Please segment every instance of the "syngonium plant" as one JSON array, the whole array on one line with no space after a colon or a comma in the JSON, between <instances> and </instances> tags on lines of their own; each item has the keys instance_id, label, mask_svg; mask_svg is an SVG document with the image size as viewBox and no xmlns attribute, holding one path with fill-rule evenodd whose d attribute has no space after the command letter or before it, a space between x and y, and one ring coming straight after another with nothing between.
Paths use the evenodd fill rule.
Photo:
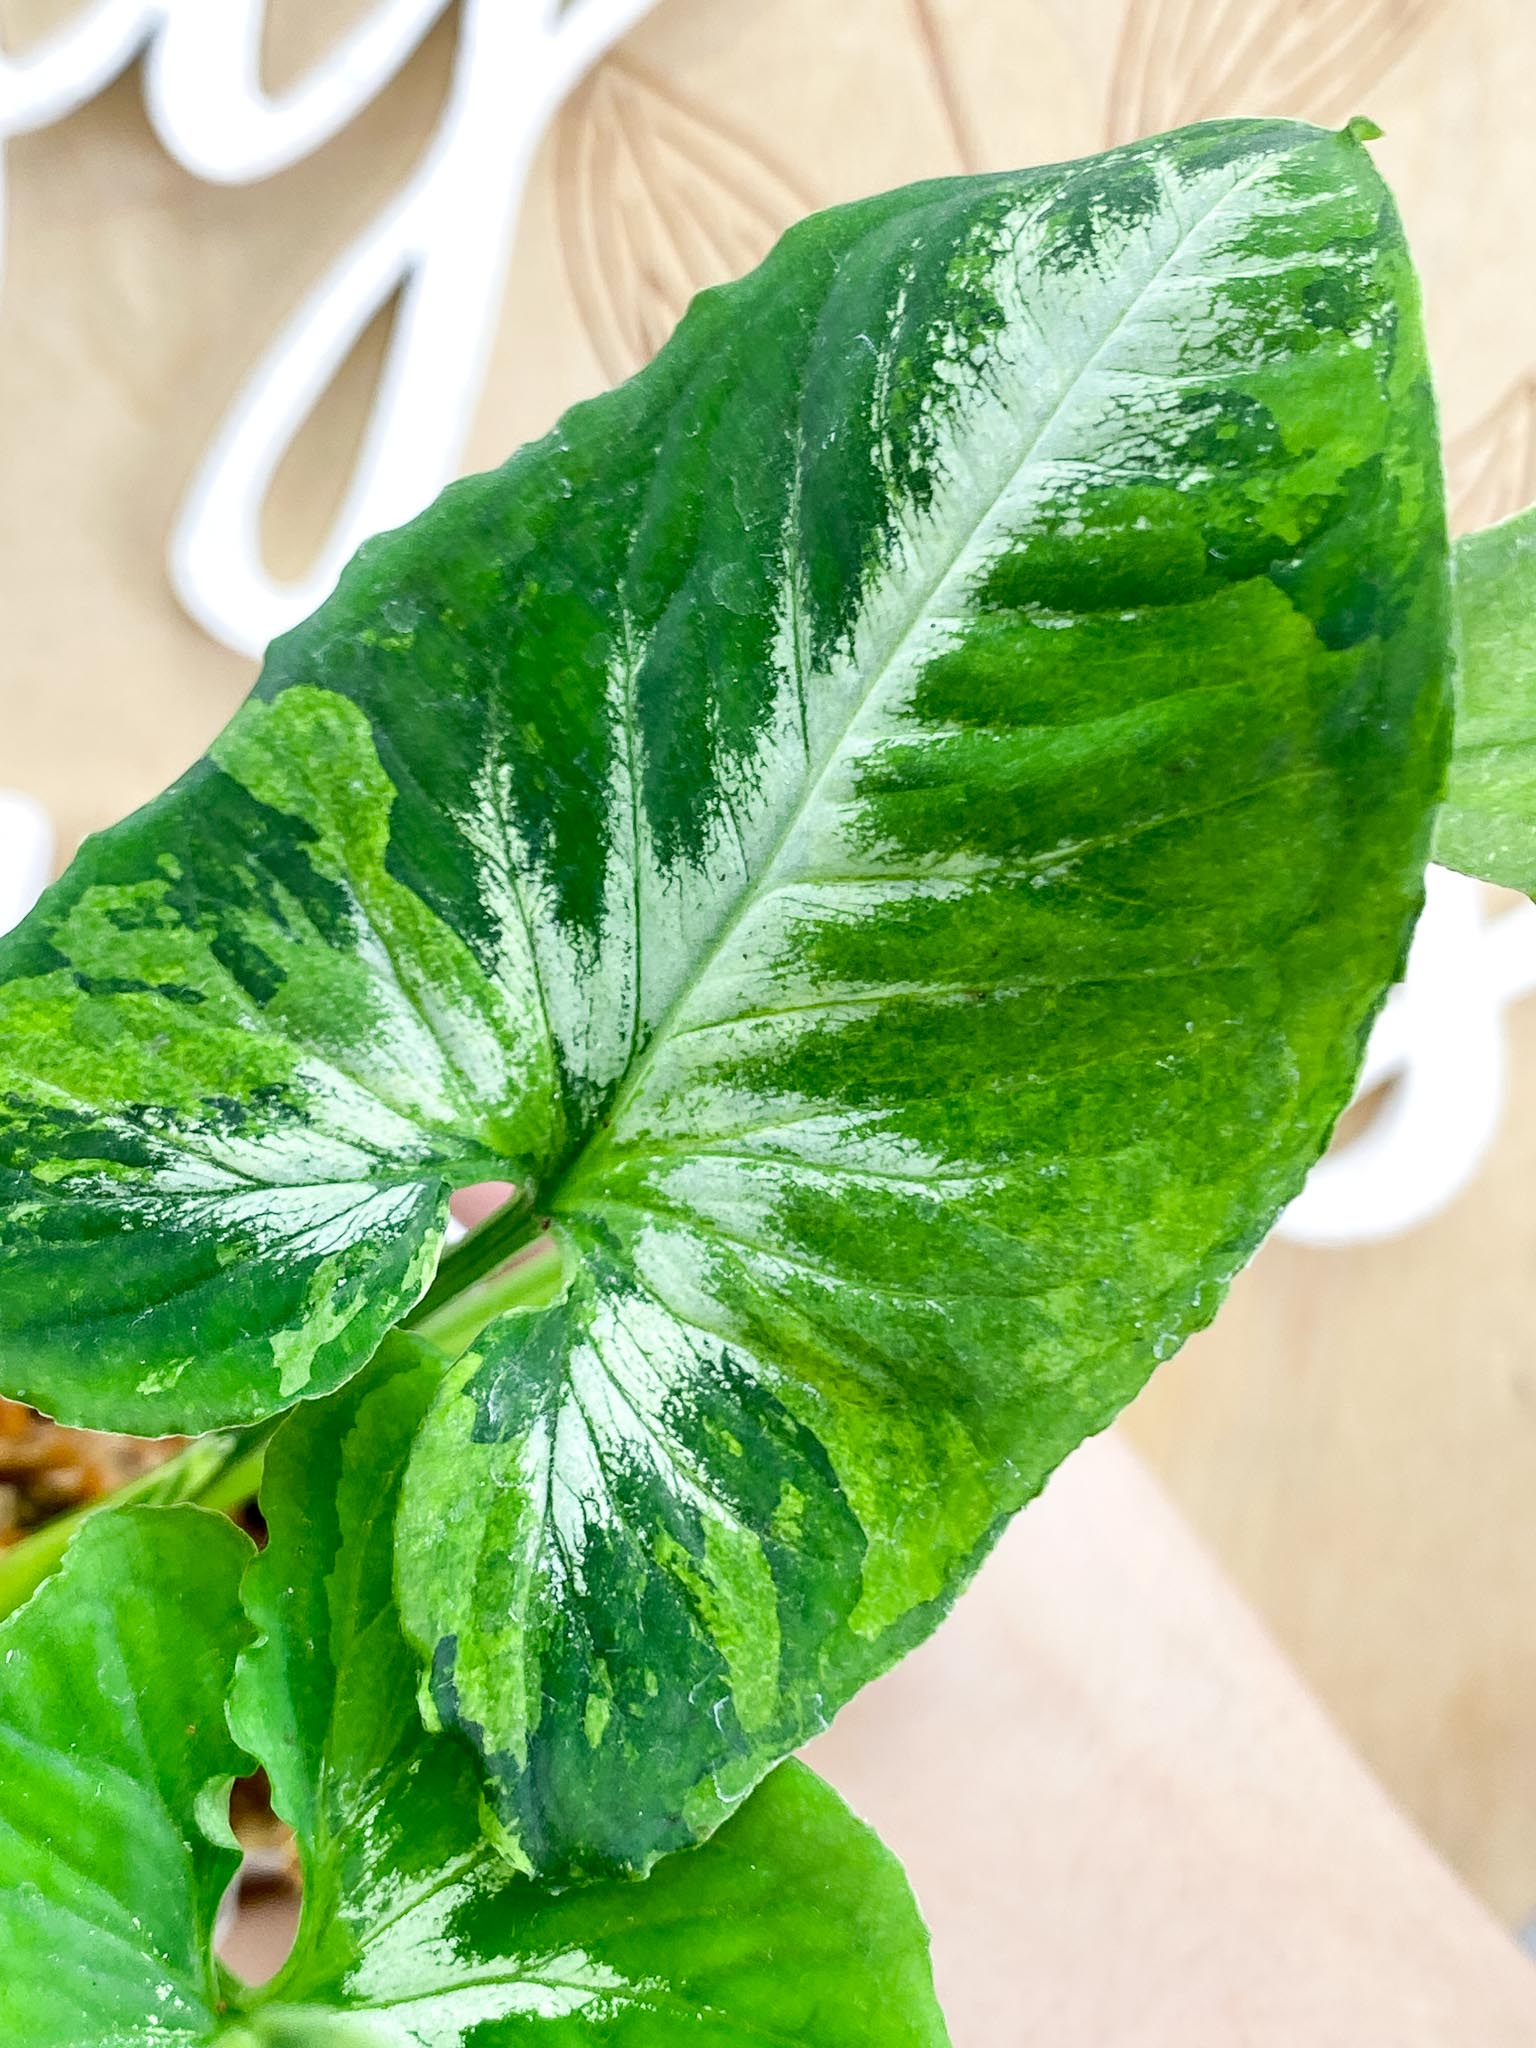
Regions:
<instances>
[{"instance_id":1,"label":"syngonium plant","mask_svg":"<svg viewBox=\"0 0 1536 2048\"><path fill-rule=\"evenodd\" d=\"M318 614L274 645L254 694L206 757L157 802L92 841L0 953L0 1385L69 1423L158 1435L282 1423L265 1458L266 1551L199 1505L98 1513L3 1634L0 1682L0 2035L37 2047L779 2043L835 2048L942 2042L921 1923L895 1863L789 1753L938 1623L1016 1509L1202 1323L1324 1147L1416 918L1451 746L1456 593L1417 284L1368 127L1232 120L1045 169L927 183L808 219L746 280L701 297L650 369L359 554ZM1441 849L1479 875L1536 881L1516 694L1536 663L1536 534L1516 525L1469 541L1459 557L1466 714ZM269 1988L241 1988L211 1955L210 1926L233 1863L225 1791L257 1762L301 1845L306 1901L294 1956ZM517 1190L499 1215L443 1254L450 1194L496 1178Z\"/></svg>"}]
</instances>

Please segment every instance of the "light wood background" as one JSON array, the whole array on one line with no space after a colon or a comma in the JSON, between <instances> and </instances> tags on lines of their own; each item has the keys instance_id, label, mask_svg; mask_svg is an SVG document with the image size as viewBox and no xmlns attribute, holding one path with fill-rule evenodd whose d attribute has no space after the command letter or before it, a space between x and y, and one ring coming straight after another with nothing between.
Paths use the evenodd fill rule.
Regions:
<instances>
[{"instance_id":1,"label":"light wood background","mask_svg":"<svg viewBox=\"0 0 1536 2048\"><path fill-rule=\"evenodd\" d=\"M1536 9L1526 0L827 0L667 0L560 117L539 160L519 237L495 364L464 466L495 462L564 406L643 361L695 286L751 262L797 211L929 173L1073 155L1133 133L1219 112L1371 113L1424 269L1459 518L1480 525L1536 495ZM1399 1243L1350 1254L1267 1249L1210 1332L1166 1370L1124 1425L1387 1787L1506 1920L1536 1913L1536 1007L1513 1017L1516 1081L1504 1134L1480 1181L1438 1221ZM439 105L455 36L451 14L398 83L340 139L308 163L245 191L199 186L165 159L145 125L132 76L62 126L8 145L13 244L0 311L0 778L46 800L69 846L155 791L201 749L247 688L249 665L212 645L175 608L161 565L171 515L231 391L286 311L416 159ZM278 479L266 526L274 566L301 563L338 496L383 344L372 332L311 422ZM268 76L292 77L366 0L271 0ZM69 18L76 0L0 0L8 48Z\"/></svg>"}]
</instances>

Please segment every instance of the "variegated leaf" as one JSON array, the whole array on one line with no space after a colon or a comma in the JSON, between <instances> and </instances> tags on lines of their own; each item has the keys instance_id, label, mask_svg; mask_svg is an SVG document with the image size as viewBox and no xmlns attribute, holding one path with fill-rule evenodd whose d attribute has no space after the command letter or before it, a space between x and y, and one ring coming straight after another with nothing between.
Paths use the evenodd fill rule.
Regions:
<instances>
[{"instance_id":1,"label":"variegated leaf","mask_svg":"<svg viewBox=\"0 0 1536 2048\"><path fill-rule=\"evenodd\" d=\"M1200 1323L1322 1147L1412 923L1443 756L1448 579L1437 443L1413 281L1394 213L1358 139L1283 123L1229 123L1049 170L923 186L813 218L744 283L703 297L650 371L360 557L317 618L275 648L257 697L186 785L95 847L1 958L10 1212L0 1273L0 1352L37 1398L108 1419L200 1424L317 1391L354 1367L427 1270L446 1184L498 1173L556 1226L568 1269L559 1301L485 1329L427 1417L409 1477L397 1560L406 1622L429 1663L431 1708L483 1752L509 1853L548 1872L633 1867L711 1827L768 1767L936 1622L1010 1512Z\"/></svg>"},{"instance_id":2,"label":"variegated leaf","mask_svg":"<svg viewBox=\"0 0 1536 2048\"><path fill-rule=\"evenodd\" d=\"M250 2017L254 2048L374 2048L647 2048L683 2040L703 2048L948 2048L933 1989L925 1932L899 1865L806 1768L786 1763L700 1854L674 1860L642 1887L620 1881L555 1896L512 1873L479 1832L474 1761L459 1742L426 1735L414 1710L411 1658L391 1606L392 1505L414 1432L440 1374L425 1348L394 1340L387 1355L338 1394L288 1420L274 1443L261 1493L272 1541L248 1579L247 1601L263 1638L241 1667L232 1721L242 1742L267 1765L278 1809L294 1823L304 1859L304 1917L291 1959Z\"/></svg>"},{"instance_id":3,"label":"variegated leaf","mask_svg":"<svg viewBox=\"0 0 1536 2048\"><path fill-rule=\"evenodd\" d=\"M946 2048L921 1920L896 1862L807 1769L787 1763L701 1854L676 1861L645 1888L616 1883L556 1897L511 1872L477 1828L473 1761L458 1743L424 1735L390 1595L393 1486L442 1361L399 1341L364 1377L289 1423L273 1448L263 1489L272 1541L248 1577L249 1607L263 1634L238 1671L237 1733L268 1766L277 1805L294 1823L304 1860L304 1912L294 1951L276 1981L254 1991L229 1978L211 1953L215 1910L238 1859L227 1821L229 1778L246 1765L225 1724L236 1655L250 1638L236 1593L251 1544L225 1520L189 1507L98 1514L77 1536L60 1573L0 1627L0 2031L7 2048L639 2048L685 2039L699 2048Z\"/></svg>"},{"instance_id":4,"label":"variegated leaf","mask_svg":"<svg viewBox=\"0 0 1536 2048\"><path fill-rule=\"evenodd\" d=\"M1412 298L1354 145L1241 129L1069 175L1003 184L985 241L944 248L945 189L923 231L838 249L850 331L875 331L860 258L900 308L873 357L817 358L808 388L844 383L835 414L797 418L789 590L780 605L785 696L766 707L755 770L727 778L708 865L729 876L730 915L676 983L587 1150L548 1198L574 1258L560 1305L496 1325L459 1365L416 1451L401 1538L406 1620L432 1661L432 1701L487 1752L512 1850L540 1868L636 1863L711 1826L765 1766L932 1624L999 1523L1198 1321L1321 1142L1417 895L1440 717L1445 556L1431 415L1418 350L1394 329ZM641 974L668 964L690 894L656 887L652 815L639 813ZM858 606L828 615L817 577L852 526ZM1359 719L1366 700L1400 691L1386 754ZM777 814L756 807L804 748L811 772ZM851 463L841 437L868 406L878 431ZM872 471L876 540L854 524ZM955 332L957 263L977 286ZM1395 886L1378 863L1399 831Z\"/></svg>"},{"instance_id":5,"label":"variegated leaf","mask_svg":"<svg viewBox=\"0 0 1536 2048\"><path fill-rule=\"evenodd\" d=\"M345 694L303 685L250 703L203 761L165 797L93 841L0 950L0 1341L6 1392L69 1422L152 1434L261 1417L347 1377L422 1293L437 1261L450 1187L504 1173L506 1160L545 1154L558 1120L549 1047L523 1028L517 927L506 922L507 860L493 836L455 931L417 875L390 872L397 793L364 710ZM383 617L346 638L347 659L406 645ZM266 682L280 685L286 659L312 660L291 640L273 651Z\"/></svg>"}]
</instances>

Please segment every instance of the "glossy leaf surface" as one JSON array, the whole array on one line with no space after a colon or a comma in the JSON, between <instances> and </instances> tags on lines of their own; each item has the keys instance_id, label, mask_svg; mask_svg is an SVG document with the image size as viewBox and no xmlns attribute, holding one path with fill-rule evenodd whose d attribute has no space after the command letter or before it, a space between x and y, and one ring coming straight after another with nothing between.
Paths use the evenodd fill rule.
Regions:
<instances>
[{"instance_id":1,"label":"glossy leaf surface","mask_svg":"<svg viewBox=\"0 0 1536 2048\"><path fill-rule=\"evenodd\" d=\"M1045 171L926 185L813 218L744 283L703 297L649 371L360 556L320 614L274 648L257 697L185 785L99 842L1 955L0 1350L18 1390L68 1412L140 1427L199 1426L314 1394L356 1368L427 1279L449 1184L499 1174L555 1220L569 1263L561 1300L487 1329L442 1391L414 1452L397 1560L404 1615L430 1669L431 1710L481 1749L510 1855L549 1873L637 1867L713 1826L767 1768L934 1624L1008 1514L1202 1322L1324 1143L1414 915L1443 754L1448 584L1437 436L1412 276L1391 204L1358 140L1285 123L1225 123Z\"/></svg>"},{"instance_id":2,"label":"glossy leaf surface","mask_svg":"<svg viewBox=\"0 0 1536 2048\"><path fill-rule=\"evenodd\" d=\"M246 1639L236 1589L252 1546L226 1520L193 1507L100 1513L83 1526L58 1573L0 1627L0 2040L29 2048L166 2048L213 2039L221 1991L210 1948L215 1913L239 1859L227 1823L228 1782L247 1765L228 1737L225 1703L237 1653Z\"/></svg>"},{"instance_id":3,"label":"glossy leaf surface","mask_svg":"<svg viewBox=\"0 0 1536 2048\"><path fill-rule=\"evenodd\" d=\"M777 610L783 686L734 770L708 726L689 737L691 787L726 818L676 816L731 905L706 945L688 939L692 864L669 897L654 877L663 821L637 813L640 1011L663 976L672 1007L648 1030L588 1149L545 1196L572 1256L563 1302L492 1326L453 1373L408 1476L399 1571L407 1625L431 1663L431 1704L485 1750L511 1850L539 1869L635 1866L712 1825L759 1773L933 1624L1005 1517L1200 1322L1321 1146L1416 904L1441 740L1446 568L1433 423L1401 248L1365 155L1351 139L1246 127L1205 131L1078 169L926 191L812 224L742 290L740 369L709 306L672 347L696 379L659 473L731 474L742 543L772 573L760 534L785 534ZM736 533L709 528L661 624L684 674L772 678L773 650L733 666L734 618L690 597ZM742 425L784 468L747 470ZM771 416L760 364L771 355L786 388Z\"/></svg>"},{"instance_id":4,"label":"glossy leaf surface","mask_svg":"<svg viewBox=\"0 0 1536 2048\"><path fill-rule=\"evenodd\" d=\"M251 1545L223 1519L189 1507L101 1513L82 1530L59 1574L0 1629L0 2039L30 2048L257 2048L588 2048L661 2048L682 2038L713 2048L792 2040L800 2048L945 2048L921 1923L897 1864L809 1771L787 1764L713 1842L643 1887L617 1883L555 1897L510 1872L478 1828L474 1763L460 1744L425 1736L412 1703L412 1665L390 1608L392 1485L441 1363L399 1345L329 1408L311 1409L276 1443L264 1496L273 1540L254 1570L251 1609L265 1635L241 1668L238 1731L269 1767L277 1806L295 1822L304 1856L305 1916L294 1954L273 1985L251 1993L223 1974L210 1953L215 1910L238 1861L226 1822L229 1779L249 1764L231 1742L224 1715L237 1652L248 1639L237 1588Z\"/></svg>"},{"instance_id":5,"label":"glossy leaf surface","mask_svg":"<svg viewBox=\"0 0 1536 2048\"><path fill-rule=\"evenodd\" d=\"M250 2021L255 2040L273 2044L368 2042L371 2048L500 2048L527 2040L554 2048L659 2048L685 2039L710 2048L793 2041L800 2048L942 2048L947 2038L933 1998L925 1935L898 1865L808 1770L784 1765L705 1849L674 1859L644 1885L615 1882L554 1896L512 1873L479 1830L475 1762L460 1742L425 1735L413 1705L413 1662L393 1617L391 1583L393 1489L441 1367L423 1348L401 1344L330 1402L292 1418L274 1444L262 1493L272 1541L250 1577L249 1606L265 1638L241 1670L235 1721L242 1740L269 1765L277 1807L295 1822L304 1854L306 1914L292 1959Z\"/></svg>"},{"instance_id":6,"label":"glossy leaf surface","mask_svg":"<svg viewBox=\"0 0 1536 2048\"><path fill-rule=\"evenodd\" d=\"M1459 540L1454 555L1456 601L1460 639L1454 742L1445 801L1436 826L1435 857L1447 865L1483 880L1536 894L1536 511L1535 507L1500 524Z\"/></svg>"}]
</instances>

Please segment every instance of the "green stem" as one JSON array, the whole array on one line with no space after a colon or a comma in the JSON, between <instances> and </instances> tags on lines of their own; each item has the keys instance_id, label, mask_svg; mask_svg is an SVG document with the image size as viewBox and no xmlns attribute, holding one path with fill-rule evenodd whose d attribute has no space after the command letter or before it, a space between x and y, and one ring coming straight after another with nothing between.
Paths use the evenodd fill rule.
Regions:
<instances>
[{"instance_id":1,"label":"green stem","mask_svg":"<svg viewBox=\"0 0 1536 2048\"><path fill-rule=\"evenodd\" d=\"M0 1619L14 1611L56 1570L73 1535L90 1516L106 1508L191 1502L224 1513L240 1507L257 1493L266 1445L275 1425L266 1423L246 1429L198 1438L173 1457L103 1498L49 1521L0 1554Z\"/></svg>"},{"instance_id":2,"label":"green stem","mask_svg":"<svg viewBox=\"0 0 1536 2048\"><path fill-rule=\"evenodd\" d=\"M539 1236L543 1224L532 1212L532 1192L518 1194L469 1233L443 1256L433 1283L405 1323L408 1328L422 1328L444 1303L450 1302Z\"/></svg>"},{"instance_id":3,"label":"green stem","mask_svg":"<svg viewBox=\"0 0 1536 2048\"><path fill-rule=\"evenodd\" d=\"M460 1356L493 1318L511 1309L545 1306L557 1296L563 1271L563 1256L557 1240L549 1233L525 1243L493 1276L432 1309L430 1294L411 1321L411 1327L451 1357Z\"/></svg>"},{"instance_id":4,"label":"green stem","mask_svg":"<svg viewBox=\"0 0 1536 2048\"><path fill-rule=\"evenodd\" d=\"M233 1513L255 1499L259 1491L267 1446L272 1431L268 1431L258 1445L233 1458L206 1488L196 1495L197 1504L219 1512Z\"/></svg>"}]
</instances>

